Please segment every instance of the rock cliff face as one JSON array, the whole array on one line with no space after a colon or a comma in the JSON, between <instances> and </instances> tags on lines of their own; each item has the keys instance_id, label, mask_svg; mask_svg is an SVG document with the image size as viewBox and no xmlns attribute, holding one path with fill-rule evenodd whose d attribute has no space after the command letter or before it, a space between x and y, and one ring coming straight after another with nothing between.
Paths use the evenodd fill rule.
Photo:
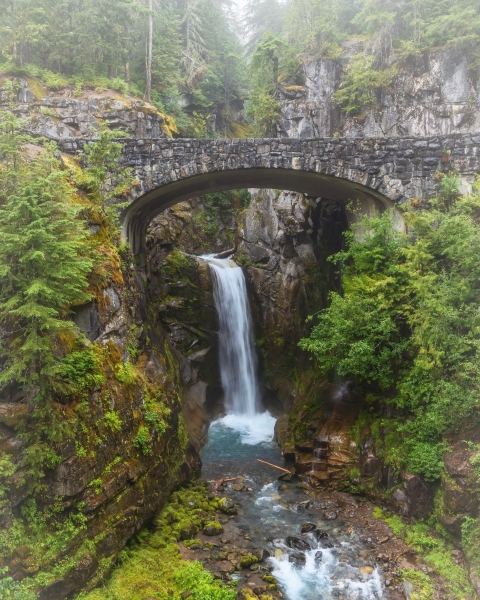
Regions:
<instances>
[{"instance_id":1,"label":"rock cliff face","mask_svg":"<svg viewBox=\"0 0 480 600\"><path fill-rule=\"evenodd\" d=\"M108 571L129 539L152 519L176 486L199 472L200 462L197 449L200 445L193 425L190 438L183 414L182 358L159 320L150 319L145 291L145 275L126 251L120 257L112 246L105 249L105 272L92 285L93 300L75 308L73 318L90 342L99 362L101 381L81 400L53 403L53 409L68 419L70 435L55 449L60 458L59 465L45 473L41 488L32 491L29 476L20 466L12 477L5 473L2 462L0 494L0 570L8 568L7 576L27 583L40 600L63 600L97 584ZM69 93L53 96L33 80L0 80L0 108L11 108L18 117L27 118L28 131L57 141L93 134L104 120L110 128L126 130L133 137L163 137L164 118L151 106L139 101L128 100L113 92L86 93L75 99ZM27 413L25 399L18 391L7 388L0 395L0 455L19 466L28 449L15 428ZM87 224L93 239L107 238L101 221Z\"/></svg>"},{"instance_id":2,"label":"rock cliff face","mask_svg":"<svg viewBox=\"0 0 480 600\"><path fill-rule=\"evenodd\" d=\"M340 87L342 71L348 64L351 57L362 49L363 42L353 40L344 44L344 51L338 59L318 59L304 64L304 86L285 86L281 91L281 105L279 135L291 137L328 137L332 136L361 137L425 136L466 132L478 132L480 128L480 70L471 66L463 54L451 51L432 52L421 57L398 62L392 53L382 61L388 65L397 64L398 74L391 87L378 93L376 105L355 116L347 116L332 99L332 95Z\"/></svg>"},{"instance_id":3,"label":"rock cliff face","mask_svg":"<svg viewBox=\"0 0 480 600\"><path fill-rule=\"evenodd\" d=\"M71 140L78 136L87 137L98 131L101 123L105 123L109 129L124 131L130 137L138 139L164 138L168 119L151 105L136 99L129 99L112 91L85 91L74 97L70 89L57 93L49 92L39 81L22 78L2 78L0 74L0 108L12 110L19 118L26 119L26 128L31 134L55 140Z\"/></svg>"},{"instance_id":4,"label":"rock cliff face","mask_svg":"<svg viewBox=\"0 0 480 600\"><path fill-rule=\"evenodd\" d=\"M179 482L186 480L199 470L199 457L188 436L182 415L181 384L176 374L180 371L166 335L157 324L148 329L145 299L142 292L142 281L131 263L125 262L123 278L120 271L113 273L115 281L99 291L91 303L77 308L75 320L101 352L105 384L95 389L82 403L62 407L80 419L82 425L74 437L59 447L60 465L46 474L44 489L34 502L38 510L54 510L53 518L65 543L57 551L39 552L43 541L35 525L27 525L26 538L18 542L14 534L11 542L2 545L0 566L9 568L8 574L16 580L32 577L43 571L38 597L44 600L61 600L85 587L92 587L108 570L125 544L159 509ZM22 396L12 397L0 397L0 449L20 461L25 450L24 442L17 437L14 429L22 403ZM5 536L19 528L27 499L27 487L21 471L7 481L6 500L0 520ZM149 423L146 411L157 410L152 403L154 397L161 400L162 422ZM53 546L54 534L45 533ZM63 523L71 526L63 532Z\"/></svg>"},{"instance_id":5,"label":"rock cliff face","mask_svg":"<svg viewBox=\"0 0 480 600\"><path fill-rule=\"evenodd\" d=\"M295 372L307 368L308 360L298 349L298 341L309 331L305 321L308 315L316 312L326 305L328 291L339 285L334 266L325 259L342 248L342 233L347 227L346 215L339 204L291 192L268 190L252 190L252 202L244 214L239 233L239 240L236 257L246 268L255 323L257 340L262 366L263 382L267 389L279 399L286 410L291 410L295 392Z\"/></svg>"},{"instance_id":6,"label":"rock cliff face","mask_svg":"<svg viewBox=\"0 0 480 600\"><path fill-rule=\"evenodd\" d=\"M222 392L218 364L218 345L217 341L218 321L213 298L213 286L209 268L206 262L195 257L207 253L219 253L235 246L241 198L233 196L233 207L220 216L206 208L207 199L203 197L194 198L186 202L181 202L157 217L150 225L147 235L147 258L146 262L147 294L150 318L166 333L180 365L183 389L183 412L190 437L198 451L205 442L209 420L222 410Z\"/></svg>"}]
</instances>

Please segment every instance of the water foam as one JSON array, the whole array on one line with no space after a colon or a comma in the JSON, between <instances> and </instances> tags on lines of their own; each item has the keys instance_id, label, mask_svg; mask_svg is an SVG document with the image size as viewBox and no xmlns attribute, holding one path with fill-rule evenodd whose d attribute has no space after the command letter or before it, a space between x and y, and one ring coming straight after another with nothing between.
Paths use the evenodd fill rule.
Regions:
<instances>
[{"instance_id":1,"label":"water foam","mask_svg":"<svg viewBox=\"0 0 480 600\"><path fill-rule=\"evenodd\" d=\"M239 433L242 444L253 445L273 442L274 430L276 420L268 411L254 416L231 413L213 423L211 427L222 425Z\"/></svg>"},{"instance_id":2,"label":"water foam","mask_svg":"<svg viewBox=\"0 0 480 600\"><path fill-rule=\"evenodd\" d=\"M278 550L284 553L270 558L269 561L273 567L272 575L276 578L287 597L292 599L313 600L320 598L328 599L338 597L337 593L342 592L342 598L349 598L357 600L380 600L384 598L381 579L378 569L374 569L372 573L367 575L362 575L359 569L341 562L337 558L338 550L322 548L320 544L313 543L314 549L305 552L305 565L298 566L288 560L292 550L286 546L282 540L276 540L275 545ZM319 564L315 560L315 554L319 549L323 552ZM346 567L350 568L347 576L343 572ZM322 595L318 596L318 590L322 590Z\"/></svg>"}]
</instances>

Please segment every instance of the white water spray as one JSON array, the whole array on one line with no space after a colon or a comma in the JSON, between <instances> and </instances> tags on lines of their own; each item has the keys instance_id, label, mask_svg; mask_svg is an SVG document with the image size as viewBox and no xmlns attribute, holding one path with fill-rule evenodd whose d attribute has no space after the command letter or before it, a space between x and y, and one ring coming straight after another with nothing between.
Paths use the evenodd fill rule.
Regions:
<instances>
[{"instance_id":1,"label":"white water spray","mask_svg":"<svg viewBox=\"0 0 480 600\"><path fill-rule=\"evenodd\" d=\"M218 259L207 256L201 257L208 262L213 276L214 284L214 298L219 317L219 362L222 384L225 395L225 406L228 412L240 416L252 418L260 412L260 397L256 374L256 358L253 337L252 323L244 276L241 268L232 260Z\"/></svg>"}]
</instances>

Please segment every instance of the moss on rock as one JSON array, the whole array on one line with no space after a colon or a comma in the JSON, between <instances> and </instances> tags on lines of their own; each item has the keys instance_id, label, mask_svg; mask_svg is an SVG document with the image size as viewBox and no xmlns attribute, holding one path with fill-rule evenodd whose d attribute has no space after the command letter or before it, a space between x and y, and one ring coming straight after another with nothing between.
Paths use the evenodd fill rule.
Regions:
<instances>
[{"instance_id":1,"label":"moss on rock","mask_svg":"<svg viewBox=\"0 0 480 600\"><path fill-rule=\"evenodd\" d=\"M240 565L242 569L247 568L259 562L259 560L257 556L248 554L241 557L240 561Z\"/></svg>"},{"instance_id":2,"label":"moss on rock","mask_svg":"<svg viewBox=\"0 0 480 600\"><path fill-rule=\"evenodd\" d=\"M209 536L213 536L221 534L224 530L222 525L218 521L212 520L207 522L206 521L203 531L204 534Z\"/></svg>"}]
</instances>

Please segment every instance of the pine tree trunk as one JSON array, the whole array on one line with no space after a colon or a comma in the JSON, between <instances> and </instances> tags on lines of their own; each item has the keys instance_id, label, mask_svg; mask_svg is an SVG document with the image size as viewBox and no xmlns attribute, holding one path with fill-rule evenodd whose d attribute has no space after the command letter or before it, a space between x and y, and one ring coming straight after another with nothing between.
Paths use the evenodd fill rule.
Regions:
<instances>
[{"instance_id":1,"label":"pine tree trunk","mask_svg":"<svg viewBox=\"0 0 480 600\"><path fill-rule=\"evenodd\" d=\"M149 0L149 14L148 29L147 44L146 67L146 80L145 99L147 102L151 102L151 91L152 69L152 60L153 38L153 0Z\"/></svg>"}]
</instances>

